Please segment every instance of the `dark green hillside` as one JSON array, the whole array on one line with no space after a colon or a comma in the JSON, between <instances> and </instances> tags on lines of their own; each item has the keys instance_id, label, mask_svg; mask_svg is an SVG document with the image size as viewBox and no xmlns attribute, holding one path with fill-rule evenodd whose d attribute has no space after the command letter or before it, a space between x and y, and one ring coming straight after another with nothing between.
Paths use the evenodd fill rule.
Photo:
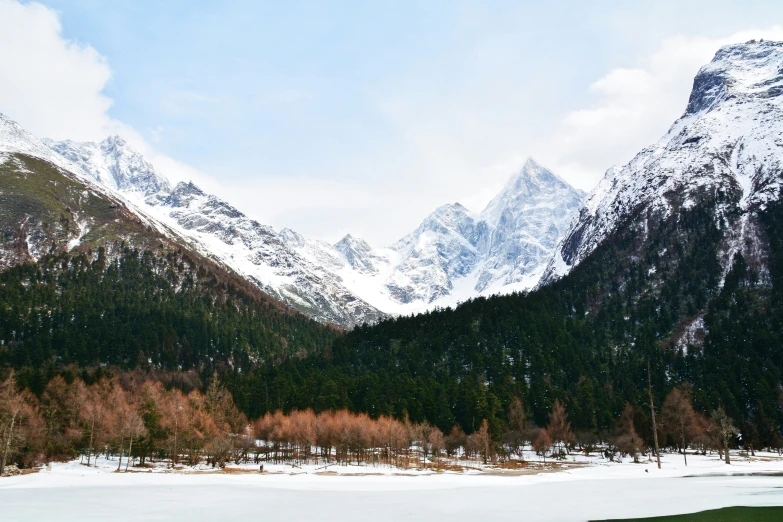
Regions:
<instances>
[{"instance_id":1,"label":"dark green hillside","mask_svg":"<svg viewBox=\"0 0 783 522\"><path fill-rule=\"evenodd\" d=\"M7 268L0 273L0 366L21 369L20 381L38 392L54 372L65 367L93 367L105 365L123 368L197 369L205 375L229 368L246 370L255 364L274 363L320 351L338 335L338 331L295 312L237 275L151 229L120 202L90 190L44 160L17 154L0 165L0 265ZM80 246L68 253L68 242L78 237Z\"/></svg>"},{"instance_id":2,"label":"dark green hillside","mask_svg":"<svg viewBox=\"0 0 783 522\"><path fill-rule=\"evenodd\" d=\"M193 259L182 253L157 256L150 251L140 252L125 246L112 261L100 250L94 260L86 254L49 256L35 264L23 264L0 274L0 364L22 369L53 369L68 365L88 367L104 364L127 368L199 369L208 373L234 365L237 370L250 368L254 363L279 362L290 356L301 356L318 351L338 333L297 313L290 313L272 301L260 299L222 279L220 274L196 265Z\"/></svg>"},{"instance_id":3,"label":"dark green hillside","mask_svg":"<svg viewBox=\"0 0 783 522\"><path fill-rule=\"evenodd\" d=\"M780 296L783 285L783 205L777 204L762 216L764 231L770 240L773 287L758 284L758 275L739 255L722 289L718 286L722 273L717 259L720 237L712 216L713 200L665 221L648 221L646 235L623 226L567 277L531 294L476 299L457 308L385 321L376 326L359 328L343 336L326 354L274 367L266 366L230 378L237 400L252 416L271 409L313 406L317 409L347 407L376 414L409 415L413 421L429 420L446 431L456 422L468 431L476 430L484 417L499 436L512 398L520 396L538 424L543 425L555 399L565 402L574 429L598 432L611 428L628 400L636 407L636 424L647 427L647 363L651 362L654 390L659 405L672 387L686 381L693 382L696 407L707 413L722 403L747 435L769 445L781 428L781 370L783 366L783 309ZM702 345L677 349L674 338L684 324L703 312L708 334Z\"/></svg>"},{"instance_id":4,"label":"dark green hillside","mask_svg":"<svg viewBox=\"0 0 783 522\"><path fill-rule=\"evenodd\" d=\"M627 402L635 406L634 423L642 437L650 437L646 389L648 361L658 405L675 385L691 382L695 407L706 414L721 404L735 420L746 442L759 447L778 443L783 417L783 347L783 204L772 205L755 219L768 250L769 274L757 261L737 257L723 284L719 256L725 249L714 211L736 195L706 194L698 206L663 217L634 215L564 279L529 294L476 299L459 307L365 326L344 334L294 313L238 276L152 230L117 202L95 195L44 162L22 157L0 166L3 234L2 251L6 264L16 265L0 274L0 366L21 369L20 381L38 391L54 372L66 367L196 369L205 376L217 370L233 393L238 406L252 417L274 410L312 407L318 411L342 408L432 422L446 432L455 424L472 433L487 418L494 437L501 437L511 401L518 396L536 423L543 426L556 399L565 404L574 431L611 431ZM689 345L678 342L690 325L703 320L704 327ZM68 241L84 233L77 252L64 253ZM736 226L739 216L729 215L727 226Z\"/></svg>"}]
</instances>

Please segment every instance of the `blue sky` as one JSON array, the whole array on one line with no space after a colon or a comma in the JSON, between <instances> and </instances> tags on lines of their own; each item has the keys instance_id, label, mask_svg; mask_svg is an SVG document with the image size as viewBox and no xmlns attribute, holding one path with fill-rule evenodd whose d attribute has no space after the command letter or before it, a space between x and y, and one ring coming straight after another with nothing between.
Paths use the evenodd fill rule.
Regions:
<instances>
[{"instance_id":1,"label":"blue sky","mask_svg":"<svg viewBox=\"0 0 783 522\"><path fill-rule=\"evenodd\" d=\"M0 87L0 109L37 132L56 138L96 139L113 128L132 132L165 173L176 179L192 178L260 220L278 228L288 226L307 235L334 241L349 231L379 245L388 244L415 227L422 218L440 204L457 201L478 212L529 154L580 188L590 190L610 165L627 162L639 148L657 139L684 108L693 74L719 47L737 34L776 34L775 21L783 20L783 2L731 1L656 2L382 1L255 2L46 0L47 13L26 9L20 20L54 15L61 44L96 53L85 77L97 75L85 92L108 103L89 128L87 115L77 128L74 114L56 116L57 106L41 116L46 100L27 111ZM79 64L60 74L80 75ZM16 0L0 0L7 9ZM10 75L4 81L22 81Z\"/></svg>"}]
</instances>

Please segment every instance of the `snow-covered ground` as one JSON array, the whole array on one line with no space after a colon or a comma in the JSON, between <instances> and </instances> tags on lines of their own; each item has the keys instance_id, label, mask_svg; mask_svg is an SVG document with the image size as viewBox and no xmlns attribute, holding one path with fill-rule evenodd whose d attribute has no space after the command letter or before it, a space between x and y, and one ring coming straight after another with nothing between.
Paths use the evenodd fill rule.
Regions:
<instances>
[{"instance_id":1,"label":"snow-covered ground","mask_svg":"<svg viewBox=\"0 0 783 522\"><path fill-rule=\"evenodd\" d=\"M666 515L739 505L752 506L783 505L783 460L774 455L758 453L756 459L734 457L735 462L729 467L714 457L690 456L687 469L679 455L664 455L662 471L653 464L609 463L594 458L592 464L560 471L519 475L472 471L464 473L450 472L402 471L387 467L357 466L332 466L324 470L316 466L265 465L265 473L166 473L161 470L130 473L113 473L118 462L101 460L96 470L77 463L55 464L39 473L0 479L0 518L4 521L35 520L186 520L190 521L245 520L338 520L343 521L428 520L543 520L562 521Z\"/></svg>"}]
</instances>

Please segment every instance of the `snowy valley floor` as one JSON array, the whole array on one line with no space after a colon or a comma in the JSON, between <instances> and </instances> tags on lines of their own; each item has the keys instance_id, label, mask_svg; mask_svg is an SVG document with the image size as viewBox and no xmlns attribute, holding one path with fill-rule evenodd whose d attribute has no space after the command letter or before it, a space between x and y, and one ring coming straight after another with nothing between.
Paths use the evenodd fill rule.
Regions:
<instances>
[{"instance_id":1,"label":"snowy valley floor","mask_svg":"<svg viewBox=\"0 0 783 522\"><path fill-rule=\"evenodd\" d=\"M219 521L224 520L333 520L337 521L448 520L578 521L680 514L730 506L783 506L783 460L772 454L758 454L756 459L737 457L730 467L713 457L689 456L689 467L684 467L681 455L663 455L663 470L658 470L654 464L608 463L603 459L576 457L583 465L555 472L507 475L481 471L455 472L401 471L386 467L331 466L326 474L312 466L265 465L265 473L164 472L160 470L115 474L116 462L101 460L97 469L76 463L56 464L38 473L0 479L0 517L1 521L98 520L126 521L155 520Z\"/></svg>"}]
</instances>

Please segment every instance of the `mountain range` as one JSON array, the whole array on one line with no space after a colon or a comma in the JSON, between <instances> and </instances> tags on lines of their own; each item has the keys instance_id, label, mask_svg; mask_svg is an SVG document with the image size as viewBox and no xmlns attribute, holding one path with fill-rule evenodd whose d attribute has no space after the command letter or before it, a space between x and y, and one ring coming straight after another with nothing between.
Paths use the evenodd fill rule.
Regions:
<instances>
[{"instance_id":1,"label":"mountain range","mask_svg":"<svg viewBox=\"0 0 783 522\"><path fill-rule=\"evenodd\" d=\"M650 401L660 408L675 386L691 398L695 412L733 420L742 437L718 443L773 449L783 447L783 200L783 43L752 41L724 47L697 73L685 110L663 137L622 167L612 167L587 199L531 159L482 213L474 215L458 203L438 207L417 229L387 248L376 248L350 235L331 245L257 223L227 203L189 183L171 184L118 137L96 144L42 142L5 117L0 118L0 367L17 369L20 384L40 395L53 375L126 370L172 373L180 382L196 373L204 380L216 373L251 419L276 410L343 409L430 423L445 432L457 426L469 434L483 428L500 444L512 423L511 411L523 409L537 426L545 426L558 402L565 408L572 430L589 440L613 440L619 428L651 445ZM380 321L388 314L405 314L419 307L437 307L427 313ZM471 299L453 308L440 304L495 291L505 295ZM535 285L534 291L506 293ZM339 329L323 322L357 327Z\"/></svg>"},{"instance_id":2,"label":"mountain range","mask_svg":"<svg viewBox=\"0 0 783 522\"><path fill-rule=\"evenodd\" d=\"M531 289L538 281L557 244L585 196L530 158L483 211L476 216L458 203L439 207L414 231L387 248L374 248L361 239L348 235L333 245L309 239L290 229L275 230L252 219L228 203L190 183L172 184L120 136L111 136L99 143L39 140L3 116L4 136L16 136L0 143L0 150L23 150L91 180L167 231L203 254L231 268L268 293L316 319L348 327L377 321L383 317L454 305L471 297Z\"/></svg>"},{"instance_id":3,"label":"mountain range","mask_svg":"<svg viewBox=\"0 0 783 522\"><path fill-rule=\"evenodd\" d=\"M376 248L349 234L335 244L306 238L291 229L276 230L249 217L230 204L188 182L174 185L120 136L111 136L99 143L40 140L0 114L0 152L22 153L45 160L72 174L75 179L122 202L139 219L241 275L267 293L314 318L347 327L374 322L391 315L406 314L452 305L477 296L523 291L550 283L567 274L618 228L633 229L643 236L651 219L664 219L681 209L690 209L706 197L720 196L715 218L723 231L720 257L725 275L737 251L763 268L765 253L754 212L778 197L781 139L777 124L781 117L777 95L782 85L779 43L763 42L724 47L698 74L685 113L657 143L641 151L627 166L611 168L588 197L530 158L479 215L457 203L442 205L424 219L418 228L387 248ZM86 237L89 228L86 224L79 237ZM79 246L76 237L68 245Z\"/></svg>"}]
</instances>

